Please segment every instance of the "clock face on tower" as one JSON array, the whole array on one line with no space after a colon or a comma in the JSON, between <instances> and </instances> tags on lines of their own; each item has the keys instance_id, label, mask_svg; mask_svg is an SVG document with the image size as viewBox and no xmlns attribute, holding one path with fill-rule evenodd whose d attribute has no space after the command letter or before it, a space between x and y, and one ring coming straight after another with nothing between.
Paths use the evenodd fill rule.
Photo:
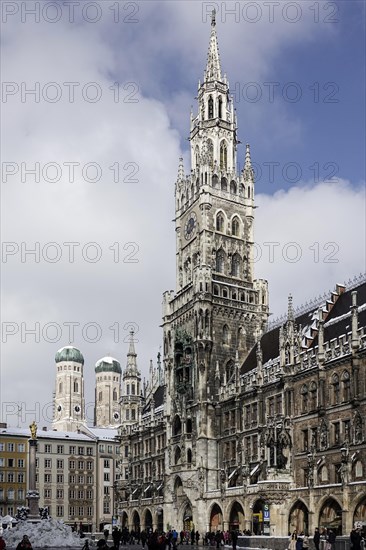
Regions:
<instances>
[{"instance_id":1,"label":"clock face on tower","mask_svg":"<svg viewBox=\"0 0 366 550\"><path fill-rule=\"evenodd\" d=\"M195 212L191 212L193 213L190 213L186 221L184 229L184 233L186 240L188 240L193 237L195 233L197 225L197 216Z\"/></svg>"}]
</instances>

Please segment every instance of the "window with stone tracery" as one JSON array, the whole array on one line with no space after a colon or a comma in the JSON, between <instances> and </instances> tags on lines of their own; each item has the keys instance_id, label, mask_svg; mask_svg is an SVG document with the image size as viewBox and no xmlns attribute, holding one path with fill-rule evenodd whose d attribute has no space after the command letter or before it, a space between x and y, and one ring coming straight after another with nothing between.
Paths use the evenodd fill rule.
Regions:
<instances>
[{"instance_id":1,"label":"window with stone tracery","mask_svg":"<svg viewBox=\"0 0 366 550\"><path fill-rule=\"evenodd\" d=\"M225 141L222 141L220 147L220 169L226 171L227 169L227 145Z\"/></svg>"},{"instance_id":2,"label":"window with stone tracery","mask_svg":"<svg viewBox=\"0 0 366 550\"><path fill-rule=\"evenodd\" d=\"M212 96L210 96L208 102L208 119L210 119L214 118L214 104Z\"/></svg>"},{"instance_id":3,"label":"window with stone tracery","mask_svg":"<svg viewBox=\"0 0 366 550\"><path fill-rule=\"evenodd\" d=\"M207 151L208 163L211 168L213 167L214 155L214 150L213 143L211 139L208 139L207 142Z\"/></svg>"}]
</instances>

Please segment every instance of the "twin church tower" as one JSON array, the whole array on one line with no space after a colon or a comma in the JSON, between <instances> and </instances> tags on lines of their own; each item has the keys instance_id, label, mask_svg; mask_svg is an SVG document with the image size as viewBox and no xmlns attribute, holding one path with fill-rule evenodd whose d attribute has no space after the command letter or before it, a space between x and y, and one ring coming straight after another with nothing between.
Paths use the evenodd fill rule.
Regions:
<instances>
[{"instance_id":1,"label":"twin church tower","mask_svg":"<svg viewBox=\"0 0 366 550\"><path fill-rule=\"evenodd\" d=\"M191 170L187 176L180 158L175 194L176 250L176 291L165 292L163 296L163 312L164 366L168 416L174 415L174 409L186 410L195 403L202 407L215 397L220 386L227 383L239 370L250 350L266 329L268 316L268 281L254 279L253 268L254 179L249 144L246 148L242 172L237 171L237 119L226 76L222 74L217 41L215 14L213 12L208 57L203 80L198 87L198 112L196 116L191 115L190 139L191 153ZM118 426L125 421L138 420L138 398L141 392L141 377L137 367L132 333L126 368L123 375L120 364L116 359L106 357L97 362L95 369L95 426ZM85 423L85 409L82 354L74 347L64 347L56 353L57 375L53 428L65 430L74 429L78 423ZM200 410L201 428L206 435L209 428L206 422L208 411ZM132 388L136 396L136 403L132 399ZM124 408L123 403L135 404Z\"/></svg>"}]
</instances>

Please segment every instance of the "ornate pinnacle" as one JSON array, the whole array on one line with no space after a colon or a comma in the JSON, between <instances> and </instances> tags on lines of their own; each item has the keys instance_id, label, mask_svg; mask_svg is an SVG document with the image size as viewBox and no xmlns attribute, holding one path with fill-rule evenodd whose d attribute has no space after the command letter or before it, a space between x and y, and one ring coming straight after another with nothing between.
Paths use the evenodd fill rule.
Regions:
<instances>
[{"instance_id":1,"label":"ornate pinnacle","mask_svg":"<svg viewBox=\"0 0 366 550\"><path fill-rule=\"evenodd\" d=\"M288 321L294 321L294 314L293 309L292 296L293 295L289 294L288 299Z\"/></svg>"},{"instance_id":2,"label":"ornate pinnacle","mask_svg":"<svg viewBox=\"0 0 366 550\"><path fill-rule=\"evenodd\" d=\"M178 175L178 181L184 181L184 171L183 158L181 157L179 158Z\"/></svg>"},{"instance_id":3,"label":"ornate pinnacle","mask_svg":"<svg viewBox=\"0 0 366 550\"><path fill-rule=\"evenodd\" d=\"M216 26L216 11L217 10L213 9L211 15L211 26L214 27Z\"/></svg>"}]
</instances>

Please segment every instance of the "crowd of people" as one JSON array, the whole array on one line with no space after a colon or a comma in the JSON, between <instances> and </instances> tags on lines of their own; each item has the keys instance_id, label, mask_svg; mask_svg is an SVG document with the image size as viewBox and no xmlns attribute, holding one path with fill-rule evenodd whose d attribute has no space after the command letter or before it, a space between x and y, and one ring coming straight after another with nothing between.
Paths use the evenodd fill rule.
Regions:
<instances>
[{"instance_id":1,"label":"crowd of people","mask_svg":"<svg viewBox=\"0 0 366 550\"><path fill-rule=\"evenodd\" d=\"M174 529L159 533L157 529L137 530L130 530L125 527L121 529L114 527L111 536L112 547L108 544L109 530L105 529L102 538L96 543L99 549L113 548L115 550L119 550L120 546L135 545L141 545L143 550L177 550L178 545L185 545L198 546L202 539L202 545L214 547L218 550L222 546L232 546L233 550L236 550L238 536L242 534L238 530L207 532L202 536L197 530L186 531L182 529L179 533ZM323 529L315 528L313 539L315 550L335 550L336 532L331 529ZM295 530L289 537L288 550L309 550L310 546L309 538L305 532L299 533ZM350 534L350 550L363 550L363 544L366 538L360 528L354 527ZM29 537L25 534L15 550L33 550ZM5 550L7 545L0 534L0 550ZM82 550L90 550L88 538L87 538ZM244 535L251 535L251 531L244 531ZM321 548L321 541L325 541Z\"/></svg>"}]
</instances>

